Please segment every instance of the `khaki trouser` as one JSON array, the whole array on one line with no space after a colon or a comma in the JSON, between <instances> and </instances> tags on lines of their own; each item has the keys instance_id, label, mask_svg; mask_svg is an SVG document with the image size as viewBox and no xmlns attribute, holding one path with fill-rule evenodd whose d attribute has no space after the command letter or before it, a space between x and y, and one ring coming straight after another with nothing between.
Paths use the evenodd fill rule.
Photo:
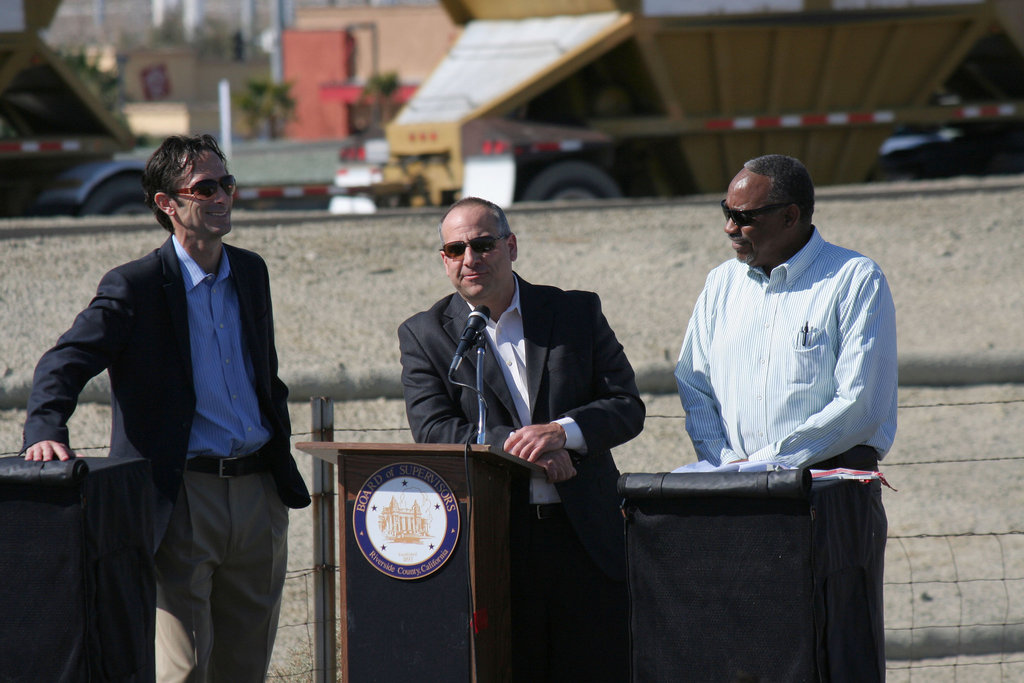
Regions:
<instances>
[{"instance_id":1,"label":"khaki trouser","mask_svg":"<svg viewBox=\"0 0 1024 683\"><path fill-rule=\"evenodd\" d=\"M174 681L246 683L264 680L271 657L276 634L287 561L288 510L280 500L271 475L265 472L232 478L186 471L167 532L156 554L157 600L156 641L157 680L163 683Z\"/></svg>"}]
</instances>

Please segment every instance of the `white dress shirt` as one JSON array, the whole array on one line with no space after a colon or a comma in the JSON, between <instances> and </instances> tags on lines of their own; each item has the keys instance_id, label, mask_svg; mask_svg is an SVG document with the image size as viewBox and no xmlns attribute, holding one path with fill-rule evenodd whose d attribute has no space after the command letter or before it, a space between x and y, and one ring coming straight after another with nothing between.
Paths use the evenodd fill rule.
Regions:
<instances>
[{"instance_id":1,"label":"white dress shirt","mask_svg":"<svg viewBox=\"0 0 1024 683\"><path fill-rule=\"evenodd\" d=\"M686 419L686 428L699 458L715 465L741 460L778 461L793 467L807 466L863 444L876 448L881 459L891 446L896 432L897 400L897 353L894 303L886 280L877 264L857 253L825 242L816 229L810 240L795 256L766 275L762 269L731 260L711 270L691 316L675 372Z\"/></svg>"},{"instance_id":2,"label":"white dress shirt","mask_svg":"<svg viewBox=\"0 0 1024 683\"><path fill-rule=\"evenodd\" d=\"M514 403L519 420L524 426L532 424L532 407L529 402L524 333L518 281L516 279L513 300L497 321L488 318L486 329L491 351L495 352ZM530 493L531 503L551 503L560 501L556 487L547 481L543 474L535 473L531 477ZM586 443L579 427L572 418L565 417L554 421L563 426L566 434L565 449L586 453Z\"/></svg>"}]
</instances>

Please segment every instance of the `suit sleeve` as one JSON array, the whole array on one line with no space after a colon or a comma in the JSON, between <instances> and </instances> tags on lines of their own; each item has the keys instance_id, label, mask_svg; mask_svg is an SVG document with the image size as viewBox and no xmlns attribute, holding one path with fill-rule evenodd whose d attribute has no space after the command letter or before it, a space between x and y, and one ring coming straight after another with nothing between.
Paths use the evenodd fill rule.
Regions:
<instances>
[{"instance_id":1,"label":"suit sleeve","mask_svg":"<svg viewBox=\"0 0 1024 683\"><path fill-rule=\"evenodd\" d=\"M398 331L402 368L402 382L408 419L414 440L418 443L467 443L476 436L476 421L470 419L464 406L470 400L475 404L476 398L465 395L467 391L447 380L448 363L454 350L447 351L446 361L441 329L434 329L415 318L402 324ZM510 425L487 424L487 431L491 442L500 446L514 428Z\"/></svg>"},{"instance_id":2,"label":"suit sleeve","mask_svg":"<svg viewBox=\"0 0 1024 683\"><path fill-rule=\"evenodd\" d=\"M69 444L67 423L77 406L79 395L89 380L109 367L129 336L133 316L130 289L124 276L115 270L106 274L98 286L97 293L87 308L77 316L71 328L60 337L55 345L42 356L36 367L29 399L23 437L23 449L45 439Z\"/></svg>"},{"instance_id":3,"label":"suit sleeve","mask_svg":"<svg viewBox=\"0 0 1024 683\"><path fill-rule=\"evenodd\" d=\"M267 356L269 365L270 389L270 396L271 404L282 425L282 433L275 436L283 441L285 451L290 450L290 438L291 432L290 417L287 403L289 394L287 386L279 376L279 361L276 346L272 299L269 274L265 262L260 258L261 273L263 278L264 293L266 304L266 320L265 325L267 341Z\"/></svg>"},{"instance_id":4,"label":"suit sleeve","mask_svg":"<svg viewBox=\"0 0 1024 683\"><path fill-rule=\"evenodd\" d=\"M580 428L587 445L587 452L600 452L607 451L635 437L642 431L646 409L639 395L634 372L621 345L603 314L599 297L594 293L587 297L588 325L590 345L589 351L590 367L580 369L589 382L584 386L579 405L558 415L572 418ZM568 381L568 378L560 378L555 368L550 367L551 381ZM577 355L587 358L584 352Z\"/></svg>"}]
</instances>

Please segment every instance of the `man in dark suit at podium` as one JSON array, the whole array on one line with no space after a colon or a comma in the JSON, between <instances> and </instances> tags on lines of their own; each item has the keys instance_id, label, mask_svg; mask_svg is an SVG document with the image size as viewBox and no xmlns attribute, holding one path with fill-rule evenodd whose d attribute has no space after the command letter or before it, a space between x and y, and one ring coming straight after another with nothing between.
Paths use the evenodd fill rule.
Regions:
<instances>
[{"instance_id":1,"label":"man in dark suit at podium","mask_svg":"<svg viewBox=\"0 0 1024 683\"><path fill-rule=\"evenodd\" d=\"M512 272L518 244L500 207L479 198L465 198L451 206L440 223L442 261L456 292L403 323L399 329L403 385L410 427L417 442L462 443L474 440L478 415L477 395L447 379L455 350L472 311L485 306L489 309L483 370L487 443L500 445L509 453L542 466L546 474L530 481L529 504L520 505L511 531L517 550L512 580L513 677L525 681L563 680L622 681L628 678L628 635L623 524L616 487L619 474L609 449L635 437L642 429L645 412L628 359L602 313L597 294L530 284ZM477 357L467 353L452 378L475 387Z\"/></svg>"}]
</instances>

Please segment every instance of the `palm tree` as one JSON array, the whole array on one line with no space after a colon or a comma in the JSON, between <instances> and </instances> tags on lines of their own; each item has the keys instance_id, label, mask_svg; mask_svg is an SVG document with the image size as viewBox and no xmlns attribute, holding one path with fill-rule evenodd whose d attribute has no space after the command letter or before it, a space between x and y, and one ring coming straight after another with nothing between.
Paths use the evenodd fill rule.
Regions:
<instances>
[{"instance_id":1,"label":"palm tree","mask_svg":"<svg viewBox=\"0 0 1024 683\"><path fill-rule=\"evenodd\" d=\"M374 74L368 79L362 93L362 99L371 101L373 115L372 119L375 126L387 121L391 118L392 97L398 90L400 86L399 75L394 71Z\"/></svg>"},{"instance_id":2,"label":"palm tree","mask_svg":"<svg viewBox=\"0 0 1024 683\"><path fill-rule=\"evenodd\" d=\"M257 133L275 139L283 135L285 126L294 116L296 102L289 92L292 86L291 82L275 83L269 78L248 79L245 91L236 96L235 103L241 110L252 133Z\"/></svg>"}]
</instances>

